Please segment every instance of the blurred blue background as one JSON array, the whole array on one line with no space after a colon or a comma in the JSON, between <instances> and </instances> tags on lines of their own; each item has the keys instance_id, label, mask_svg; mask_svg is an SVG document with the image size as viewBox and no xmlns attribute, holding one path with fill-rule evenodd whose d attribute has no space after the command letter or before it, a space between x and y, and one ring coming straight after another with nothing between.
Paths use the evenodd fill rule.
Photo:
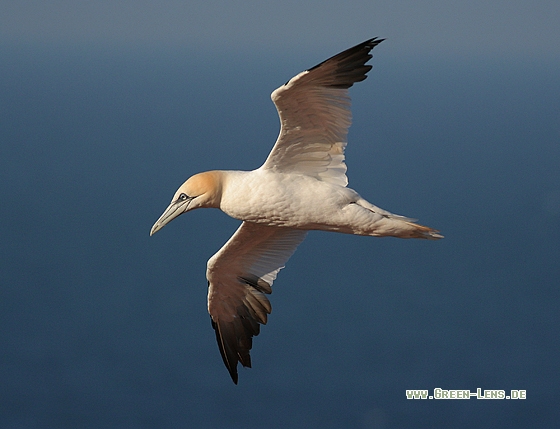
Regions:
<instances>
[{"instance_id":1,"label":"blurred blue background","mask_svg":"<svg viewBox=\"0 0 560 429\"><path fill-rule=\"evenodd\" d=\"M556 397L559 385L560 93L560 4L556 1L388 2L216 2L143 1L43 2L32 0L0 3L0 428L311 428L556 427L560 415ZM240 385L233 386L220 357L206 309L205 262L231 235L239 223L216 210L199 210L183 216L150 239L149 231L179 185L191 174L208 169L253 169L261 165L276 139L279 123L269 93L297 73L373 35L389 39L375 48L369 79L352 88L354 122L347 151L350 185L373 203L441 230L447 238L438 242L379 239L312 232L280 274L271 297L274 312L253 343L253 369L240 369ZM450 389L526 389L525 401L407 401L405 389Z\"/></svg>"}]
</instances>

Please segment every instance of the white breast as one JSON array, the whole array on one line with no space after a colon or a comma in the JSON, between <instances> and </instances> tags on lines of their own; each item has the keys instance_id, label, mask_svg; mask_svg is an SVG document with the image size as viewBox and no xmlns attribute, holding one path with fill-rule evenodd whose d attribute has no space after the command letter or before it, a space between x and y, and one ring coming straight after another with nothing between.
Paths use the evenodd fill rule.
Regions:
<instances>
[{"instance_id":1,"label":"white breast","mask_svg":"<svg viewBox=\"0 0 560 429\"><path fill-rule=\"evenodd\" d=\"M318 180L312 177L299 174L281 173L258 169L250 172L228 171L224 185L220 207L222 211L237 219L273 226L281 226L306 229L324 229L319 226L331 223L345 206L359 199L359 195L351 189Z\"/></svg>"}]
</instances>

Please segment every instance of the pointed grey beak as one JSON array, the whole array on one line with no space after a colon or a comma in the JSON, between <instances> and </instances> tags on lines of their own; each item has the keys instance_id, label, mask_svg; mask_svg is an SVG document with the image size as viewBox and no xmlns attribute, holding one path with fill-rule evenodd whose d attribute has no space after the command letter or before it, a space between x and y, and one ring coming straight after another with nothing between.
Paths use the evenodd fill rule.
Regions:
<instances>
[{"instance_id":1,"label":"pointed grey beak","mask_svg":"<svg viewBox=\"0 0 560 429\"><path fill-rule=\"evenodd\" d=\"M160 217L153 226L150 232L150 237L162 228L168 223L180 215L188 211L188 207L193 198L186 198L188 199L178 200L171 203Z\"/></svg>"}]
</instances>

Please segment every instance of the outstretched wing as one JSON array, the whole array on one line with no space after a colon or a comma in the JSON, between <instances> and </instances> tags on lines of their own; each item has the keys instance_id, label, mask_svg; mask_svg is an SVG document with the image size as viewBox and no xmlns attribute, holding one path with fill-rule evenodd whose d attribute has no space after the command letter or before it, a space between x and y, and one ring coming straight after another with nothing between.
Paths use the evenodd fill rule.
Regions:
<instances>
[{"instance_id":1,"label":"outstretched wing","mask_svg":"<svg viewBox=\"0 0 560 429\"><path fill-rule=\"evenodd\" d=\"M318 179L346 187L348 181L345 173L347 169L344 159L344 152L347 142L347 134L351 121L350 98L347 91L353 84L364 80L372 66L366 64L372 57L370 51L384 39L373 38L334 56L312 68L299 74L274 91L271 96L279 113L281 128L279 136L270 154L261 168L287 172L297 172L315 177Z\"/></svg>"},{"instance_id":2,"label":"outstretched wing","mask_svg":"<svg viewBox=\"0 0 560 429\"><path fill-rule=\"evenodd\" d=\"M287 228L271 227L244 222L226 244L208 261L207 278L209 283L208 298L208 308L222 358L234 382L238 381L237 366L238 362L247 367L251 367L250 351L252 347L252 337L259 334L261 324L266 324L268 315L271 311L271 304L265 295L272 292L271 286L278 273L305 237L306 231Z\"/></svg>"}]
</instances>

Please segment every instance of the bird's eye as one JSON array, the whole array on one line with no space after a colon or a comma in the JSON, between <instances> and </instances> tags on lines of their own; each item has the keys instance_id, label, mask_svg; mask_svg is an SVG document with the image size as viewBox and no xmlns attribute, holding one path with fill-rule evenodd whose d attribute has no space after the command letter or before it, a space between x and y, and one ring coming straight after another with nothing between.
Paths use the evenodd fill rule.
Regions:
<instances>
[{"instance_id":1,"label":"bird's eye","mask_svg":"<svg viewBox=\"0 0 560 429\"><path fill-rule=\"evenodd\" d=\"M187 199L188 197L185 193L181 193L178 198L177 200L179 201L183 201Z\"/></svg>"}]
</instances>

